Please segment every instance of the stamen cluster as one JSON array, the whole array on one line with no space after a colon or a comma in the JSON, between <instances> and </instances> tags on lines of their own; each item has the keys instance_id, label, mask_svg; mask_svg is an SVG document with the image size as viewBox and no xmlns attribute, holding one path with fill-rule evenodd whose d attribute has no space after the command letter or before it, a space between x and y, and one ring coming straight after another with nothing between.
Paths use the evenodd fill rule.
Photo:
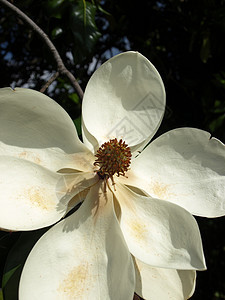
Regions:
<instances>
[{"instance_id":1,"label":"stamen cluster","mask_svg":"<svg viewBox=\"0 0 225 300\"><path fill-rule=\"evenodd\" d=\"M99 167L99 170L97 170L97 175L98 173L99 177L103 179L106 178L106 179L111 178L112 182L114 183L113 179L113 175L115 174L119 177L120 175L125 176L125 172L128 171L131 161L131 153L130 149L126 143L120 139L119 142L116 138L108 141L101 145L101 147L97 150L97 154L95 155L97 158L94 163L94 165Z\"/></svg>"}]
</instances>

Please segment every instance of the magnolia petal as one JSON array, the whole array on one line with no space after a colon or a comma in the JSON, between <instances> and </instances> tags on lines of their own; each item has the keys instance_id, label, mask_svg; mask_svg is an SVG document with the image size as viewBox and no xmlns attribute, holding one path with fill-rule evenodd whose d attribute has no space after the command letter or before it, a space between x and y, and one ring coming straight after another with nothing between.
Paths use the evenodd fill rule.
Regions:
<instances>
[{"instance_id":1,"label":"magnolia petal","mask_svg":"<svg viewBox=\"0 0 225 300\"><path fill-rule=\"evenodd\" d=\"M31 162L25 160L12 157L0 156L0 191L0 228L12 230L31 230L36 229L50 225L59 220L67 211L67 205L73 196L86 188L93 183L89 181L94 175L90 173L78 173L65 176L61 174L55 173L45 168Z\"/></svg>"},{"instance_id":2,"label":"magnolia petal","mask_svg":"<svg viewBox=\"0 0 225 300\"><path fill-rule=\"evenodd\" d=\"M117 220L113 210L112 197L111 193L106 194L99 188L100 184L96 184L90 191L86 199L79 209L73 214L50 229L37 243L32 250L25 264L20 281L19 296L21 300L40 299L46 300L65 299L81 299L85 300L104 299L128 299L132 300L134 292L135 282L133 261L124 240Z\"/></svg>"},{"instance_id":3,"label":"magnolia petal","mask_svg":"<svg viewBox=\"0 0 225 300\"><path fill-rule=\"evenodd\" d=\"M146 300L160 300L158 299L184 300L189 299L193 294L195 289L196 277L196 271L192 270L178 270L174 269L154 268L146 264L135 258L134 257L135 264L136 284L135 291L137 294Z\"/></svg>"},{"instance_id":4,"label":"magnolia petal","mask_svg":"<svg viewBox=\"0 0 225 300\"><path fill-rule=\"evenodd\" d=\"M65 153L64 151L58 148L44 148L46 149L25 148L14 146L8 145L0 142L0 155L12 156L30 161L49 169L52 171L56 172L62 169L68 169L77 170L85 172L93 172L93 165L95 158L93 154L87 148L82 152L70 154Z\"/></svg>"},{"instance_id":5,"label":"magnolia petal","mask_svg":"<svg viewBox=\"0 0 225 300\"><path fill-rule=\"evenodd\" d=\"M181 128L167 132L152 142L132 163L132 170L128 176L127 183L145 190L150 195L154 197L172 202L183 207L195 215L210 217L217 217L225 214L225 149L224 144L215 138L211 138L209 133L202 130L191 128Z\"/></svg>"},{"instance_id":6,"label":"magnolia petal","mask_svg":"<svg viewBox=\"0 0 225 300\"><path fill-rule=\"evenodd\" d=\"M112 58L105 63L94 73L89 81L85 92L82 106L83 130L84 140L90 148L94 136L97 140L99 145L111 138L116 138L125 140L130 146L141 145L151 138L154 135L160 124L165 110L165 92L163 83L159 74L153 65L143 56L139 53L135 52L128 52L118 55ZM94 149L99 146L92 143Z\"/></svg>"},{"instance_id":7,"label":"magnolia petal","mask_svg":"<svg viewBox=\"0 0 225 300\"><path fill-rule=\"evenodd\" d=\"M87 147L88 149L94 153L96 153L96 152L102 143L103 142L98 142L96 138L88 132L88 131L85 125L83 119L82 121L82 136L83 142Z\"/></svg>"},{"instance_id":8,"label":"magnolia petal","mask_svg":"<svg viewBox=\"0 0 225 300\"><path fill-rule=\"evenodd\" d=\"M117 214L120 221L120 225L130 252L138 259L149 265L157 267L179 269L197 269L201 270L206 268L199 229L197 223L191 214L177 205L166 201L143 196L136 194L125 186L117 182L115 194L121 209L121 213Z\"/></svg>"},{"instance_id":9,"label":"magnolia petal","mask_svg":"<svg viewBox=\"0 0 225 300\"><path fill-rule=\"evenodd\" d=\"M59 149L65 153L71 154L79 152L83 152L87 151L84 145L80 141L76 132L75 126L66 111L50 98L39 92L30 89L18 88L14 90L10 88L2 88L0 91L0 141L6 145L15 147L16 148L9 151L17 151L16 147L21 148L21 155L26 156L23 152L29 149L42 149L49 148L54 150L50 153L54 155L55 149ZM0 153L5 149L0 146ZM3 153L7 155L9 153Z\"/></svg>"}]
</instances>

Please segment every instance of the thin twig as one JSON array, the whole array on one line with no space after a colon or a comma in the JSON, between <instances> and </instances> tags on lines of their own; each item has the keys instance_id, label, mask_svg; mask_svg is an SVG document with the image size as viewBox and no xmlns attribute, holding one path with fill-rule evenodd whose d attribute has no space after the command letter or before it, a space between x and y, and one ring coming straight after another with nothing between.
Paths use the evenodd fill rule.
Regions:
<instances>
[{"instance_id":1,"label":"thin twig","mask_svg":"<svg viewBox=\"0 0 225 300\"><path fill-rule=\"evenodd\" d=\"M57 72L50 77L50 78L40 90L41 93L44 93L45 91L51 84L59 75L59 72Z\"/></svg>"},{"instance_id":2,"label":"thin twig","mask_svg":"<svg viewBox=\"0 0 225 300\"><path fill-rule=\"evenodd\" d=\"M74 76L65 66L57 50L45 32L34 22L24 13L18 8L14 5L6 0L0 0L1 4L2 3L15 12L28 24L30 25L35 32L37 32L44 41L53 55L57 64L58 72L67 76L70 81L76 90L77 93L81 100L83 97L83 91L80 86L78 82Z\"/></svg>"}]
</instances>

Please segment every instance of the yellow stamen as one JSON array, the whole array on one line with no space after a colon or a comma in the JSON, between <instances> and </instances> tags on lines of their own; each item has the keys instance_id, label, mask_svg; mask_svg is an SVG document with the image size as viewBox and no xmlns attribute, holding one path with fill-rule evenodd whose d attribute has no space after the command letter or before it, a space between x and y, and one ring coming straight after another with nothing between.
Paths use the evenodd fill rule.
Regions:
<instances>
[{"instance_id":1,"label":"yellow stamen","mask_svg":"<svg viewBox=\"0 0 225 300\"><path fill-rule=\"evenodd\" d=\"M96 155L96 159L94 163L94 165L99 167L100 168L96 171L98 175L101 179L109 179L109 177L114 185L115 183L113 177L114 173L115 174L119 177L120 175L125 176L125 172L127 172L131 162L131 153L130 149L126 143L120 139L119 141L115 138L101 145L101 146L97 151Z\"/></svg>"}]
</instances>

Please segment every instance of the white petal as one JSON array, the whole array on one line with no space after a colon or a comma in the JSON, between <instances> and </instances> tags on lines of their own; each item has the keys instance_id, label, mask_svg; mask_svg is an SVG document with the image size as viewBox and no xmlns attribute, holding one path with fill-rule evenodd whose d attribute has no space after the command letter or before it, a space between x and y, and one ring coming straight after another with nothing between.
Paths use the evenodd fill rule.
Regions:
<instances>
[{"instance_id":1,"label":"white petal","mask_svg":"<svg viewBox=\"0 0 225 300\"><path fill-rule=\"evenodd\" d=\"M183 207L193 214L201 216L214 217L225 215L225 146L218 140L214 138L210 138L210 134L202 130L190 128L182 128L167 132L152 142L132 163L132 172L128 173L128 182L146 191L152 196L175 203Z\"/></svg>"},{"instance_id":2,"label":"white petal","mask_svg":"<svg viewBox=\"0 0 225 300\"><path fill-rule=\"evenodd\" d=\"M96 152L102 143L101 140L99 143L97 140L94 136L89 133L85 125L83 119L82 121L82 138L84 143L88 149L94 153L96 153Z\"/></svg>"},{"instance_id":3,"label":"white petal","mask_svg":"<svg viewBox=\"0 0 225 300\"><path fill-rule=\"evenodd\" d=\"M122 230L130 252L141 261L152 266L165 268L184 269L206 269L200 234L197 223L192 215L182 208L172 203L162 200L142 196L135 193L117 182L116 187L115 195L119 203L121 209L121 213L119 217Z\"/></svg>"},{"instance_id":4,"label":"white petal","mask_svg":"<svg viewBox=\"0 0 225 300\"><path fill-rule=\"evenodd\" d=\"M43 94L33 90L21 88L17 88L13 90L10 88L2 88L0 91L0 140L3 146L0 149L1 153L7 149L5 145L9 145L9 151L14 152L26 156L24 153L26 151L31 152L35 149L33 156L36 161L41 161L45 153L39 158L39 150L47 148L52 149L51 154L62 152L70 154L87 151L85 147L80 141L77 135L75 127L72 121L66 111L50 98ZM15 149L11 149L11 145L15 147ZM2 153L8 155L8 153ZM45 159L48 155L47 153Z\"/></svg>"},{"instance_id":5,"label":"white petal","mask_svg":"<svg viewBox=\"0 0 225 300\"><path fill-rule=\"evenodd\" d=\"M157 300L161 299L182 300L188 299L194 294L196 275L196 271L192 270L181 270L158 268L154 268L134 258L135 262L136 276L136 285L135 292L140 296L146 300Z\"/></svg>"},{"instance_id":6,"label":"white petal","mask_svg":"<svg viewBox=\"0 0 225 300\"><path fill-rule=\"evenodd\" d=\"M93 142L93 137L95 137L100 145L111 138L123 138L129 146L142 145L154 135L160 124L164 113L165 105L165 92L163 83L161 78L154 66L143 56L136 52L127 52L119 55L112 58L105 63L94 73L89 81L85 91L82 107L82 116L85 129L83 132L85 142L89 141L88 145ZM98 145L92 144L95 149Z\"/></svg>"},{"instance_id":7,"label":"white petal","mask_svg":"<svg viewBox=\"0 0 225 300\"><path fill-rule=\"evenodd\" d=\"M50 225L59 220L67 211L67 205L71 198L92 184L96 180L91 173L86 174L81 172L65 176L64 175L52 172L45 168L31 162L21 159L4 156L0 156L0 192L0 228L14 230L27 230L36 229Z\"/></svg>"},{"instance_id":8,"label":"white petal","mask_svg":"<svg viewBox=\"0 0 225 300\"><path fill-rule=\"evenodd\" d=\"M12 156L30 161L49 169L52 171L56 172L62 169L67 169L65 168L76 170L87 172L91 172L94 168L93 165L95 158L91 151L86 148L83 152L79 152L71 154L66 153L62 150L58 148L46 148L42 149L34 148L28 148L13 146L5 144L0 141L0 155Z\"/></svg>"},{"instance_id":9,"label":"white petal","mask_svg":"<svg viewBox=\"0 0 225 300\"><path fill-rule=\"evenodd\" d=\"M81 208L73 214L50 229L37 243L32 250L25 264L22 274L19 291L20 300L41 299L46 300L65 299L99 300L97 299L108 300L121 299L132 300L135 286L134 269L132 259L124 240L117 220L113 211L112 198L112 194L106 194L101 190L99 190L99 183L91 189Z\"/></svg>"}]
</instances>

